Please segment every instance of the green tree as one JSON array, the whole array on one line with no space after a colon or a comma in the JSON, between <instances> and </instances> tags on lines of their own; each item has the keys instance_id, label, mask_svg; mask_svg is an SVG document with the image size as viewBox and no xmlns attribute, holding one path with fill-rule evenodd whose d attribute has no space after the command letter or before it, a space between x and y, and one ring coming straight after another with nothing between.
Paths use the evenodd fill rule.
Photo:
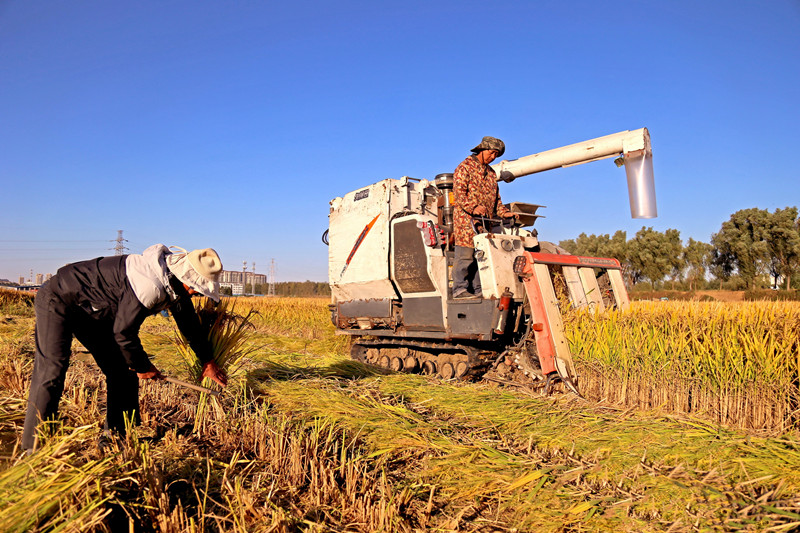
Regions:
<instances>
[{"instance_id":1,"label":"green tree","mask_svg":"<svg viewBox=\"0 0 800 533\"><path fill-rule=\"evenodd\" d=\"M777 281L778 276L783 276L786 284L786 290L791 289L791 279L793 275L800 267L800 221L797 207L789 207L782 209L776 209L768 218L768 225L763 231L763 237L766 242L767 251L771 273Z\"/></svg>"},{"instance_id":2,"label":"green tree","mask_svg":"<svg viewBox=\"0 0 800 533\"><path fill-rule=\"evenodd\" d=\"M327 282L307 281L303 282L279 282L275 284L275 290L276 296L309 297L326 296L330 296L330 288Z\"/></svg>"},{"instance_id":3,"label":"green tree","mask_svg":"<svg viewBox=\"0 0 800 533\"><path fill-rule=\"evenodd\" d=\"M686 276L689 283L689 290L696 290L698 282L702 281L705 277L707 270L711 264L713 247L709 244L689 238L688 242L683 251L683 260L686 267Z\"/></svg>"},{"instance_id":4,"label":"green tree","mask_svg":"<svg viewBox=\"0 0 800 533\"><path fill-rule=\"evenodd\" d=\"M719 281L719 288L722 289L723 282L729 281L735 269L734 260L733 255L727 252L723 252L713 245L712 244L711 258L711 262L709 266L709 271L713 277Z\"/></svg>"},{"instance_id":5,"label":"green tree","mask_svg":"<svg viewBox=\"0 0 800 533\"><path fill-rule=\"evenodd\" d=\"M800 234L798 228L797 207L781 209L777 209L772 213L765 209L751 208L738 211L732 214L729 221L723 223L720 232L713 235L711 240L714 247L714 259L715 271L731 273L735 270L750 289L756 288L759 275L768 273L774 276L783 275L787 281L787 287L790 287L792 274L797 270L800 259Z\"/></svg>"},{"instance_id":6,"label":"green tree","mask_svg":"<svg viewBox=\"0 0 800 533\"><path fill-rule=\"evenodd\" d=\"M624 262L627 258L627 241L626 232L622 231L617 231L612 238L609 234L599 235L581 233L577 239L571 240L560 241L559 245L575 255L595 257L612 257Z\"/></svg>"},{"instance_id":7,"label":"green tree","mask_svg":"<svg viewBox=\"0 0 800 533\"><path fill-rule=\"evenodd\" d=\"M729 272L736 271L750 289L755 289L757 276L763 268L766 257L766 244L762 238L762 230L766 225L769 211L756 208L751 208L738 211L732 214L729 220L723 223L720 232L712 235L711 241L716 250L715 259L721 269Z\"/></svg>"},{"instance_id":8,"label":"green tree","mask_svg":"<svg viewBox=\"0 0 800 533\"><path fill-rule=\"evenodd\" d=\"M628 255L628 245L627 236L625 231L618 230L612 237L608 234L598 235L581 233L577 239L560 241L559 245L574 255L596 257L610 257L619 260L621 264L623 277L627 285L631 286L635 281L631 275L632 271Z\"/></svg>"},{"instance_id":9,"label":"green tree","mask_svg":"<svg viewBox=\"0 0 800 533\"><path fill-rule=\"evenodd\" d=\"M683 264L682 257L683 248L679 231L674 229L668 229L663 233L656 231L651 227L643 227L628 243L628 252L634 281L638 282L643 278L649 280L654 286L659 283L669 274L677 275Z\"/></svg>"}]
</instances>

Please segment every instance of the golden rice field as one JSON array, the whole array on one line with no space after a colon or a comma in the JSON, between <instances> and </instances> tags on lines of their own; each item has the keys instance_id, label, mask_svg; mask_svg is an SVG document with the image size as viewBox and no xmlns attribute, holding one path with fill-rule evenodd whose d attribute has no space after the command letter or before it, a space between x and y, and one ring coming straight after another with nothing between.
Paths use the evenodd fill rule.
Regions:
<instances>
[{"instance_id":1,"label":"golden rice field","mask_svg":"<svg viewBox=\"0 0 800 533\"><path fill-rule=\"evenodd\" d=\"M569 315L567 329L570 345L582 371L582 388L588 397L619 404L702 416L719 423L756 432L779 433L800 426L800 304L789 302L634 302L630 312L605 314L577 313Z\"/></svg>"},{"instance_id":2,"label":"golden rice field","mask_svg":"<svg viewBox=\"0 0 800 533\"><path fill-rule=\"evenodd\" d=\"M600 315L570 314L566 321L586 400L569 395L552 396L480 383L444 383L419 375L393 374L348 360L346 339L334 335L324 299L237 299L232 310L243 316L255 311L232 350L245 354L219 400L161 382L143 384L141 398L143 424L109 449L98 448L105 382L90 357L76 344L61 409L63 424L53 429L38 453L23 458L17 448L33 354L33 311L27 303L0 293L0 531L277 531L489 532L560 531L793 531L800 529L800 433L797 428L799 304L749 303L723 304L660 302L635 304L629 312ZM191 373L170 320L157 316L147 320L141 338L156 365L169 375L189 380Z\"/></svg>"}]
</instances>

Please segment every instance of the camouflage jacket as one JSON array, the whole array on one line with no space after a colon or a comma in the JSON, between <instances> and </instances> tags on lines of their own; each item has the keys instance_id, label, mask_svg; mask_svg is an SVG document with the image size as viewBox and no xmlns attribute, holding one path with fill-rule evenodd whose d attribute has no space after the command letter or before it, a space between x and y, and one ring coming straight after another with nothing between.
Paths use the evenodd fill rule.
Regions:
<instances>
[{"instance_id":1,"label":"camouflage jacket","mask_svg":"<svg viewBox=\"0 0 800 533\"><path fill-rule=\"evenodd\" d=\"M490 218L495 218L501 216L508 211L501 202L495 172L490 166L482 164L474 154L464 160L456 169L454 173L454 228L455 242L456 246L473 247L473 238L475 234L472 225L472 214L479 205L484 206Z\"/></svg>"}]
</instances>

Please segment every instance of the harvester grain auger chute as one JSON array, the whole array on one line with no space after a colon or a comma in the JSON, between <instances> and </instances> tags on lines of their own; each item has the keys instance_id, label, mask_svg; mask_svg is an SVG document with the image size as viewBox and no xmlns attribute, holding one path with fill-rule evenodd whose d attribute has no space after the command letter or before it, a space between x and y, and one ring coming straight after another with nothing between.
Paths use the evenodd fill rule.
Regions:
<instances>
[{"instance_id":1,"label":"harvester grain auger chute","mask_svg":"<svg viewBox=\"0 0 800 533\"><path fill-rule=\"evenodd\" d=\"M457 300L452 298L452 174L440 174L432 181L408 178L383 180L331 201L329 230L329 277L332 293L331 314L338 333L353 336L352 358L398 371L427 373L446 379L488 379L500 382L543 387L548 392L558 381L577 394L579 381L564 333L559 305L603 309L628 307L628 298L617 259L572 256L550 243L540 241L533 225L540 216L539 205L513 202L508 207L519 216L516 224L504 225L501 221L481 220L482 233L475 235L474 244L483 297ZM494 165L500 180L511 181L519 176L619 155L617 162L626 166L632 215L642 219L656 216L649 135L646 129L616 134Z\"/></svg>"}]
</instances>

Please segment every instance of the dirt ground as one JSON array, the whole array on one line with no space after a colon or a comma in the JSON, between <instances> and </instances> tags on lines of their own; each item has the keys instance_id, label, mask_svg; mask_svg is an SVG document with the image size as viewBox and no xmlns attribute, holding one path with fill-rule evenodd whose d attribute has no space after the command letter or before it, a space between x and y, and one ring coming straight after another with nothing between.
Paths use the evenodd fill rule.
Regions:
<instances>
[{"instance_id":1,"label":"dirt ground","mask_svg":"<svg viewBox=\"0 0 800 533\"><path fill-rule=\"evenodd\" d=\"M718 301L727 302L734 302L743 301L745 292L743 291L708 290L696 291L697 296L707 295Z\"/></svg>"},{"instance_id":2,"label":"dirt ground","mask_svg":"<svg viewBox=\"0 0 800 533\"><path fill-rule=\"evenodd\" d=\"M700 300L711 301L709 298L719 302L740 302L744 301L745 291L713 290L700 290L692 292L684 291L675 291L665 290L663 291L646 291L644 292L634 291L629 294L632 300L658 300L665 297L671 300Z\"/></svg>"}]
</instances>

